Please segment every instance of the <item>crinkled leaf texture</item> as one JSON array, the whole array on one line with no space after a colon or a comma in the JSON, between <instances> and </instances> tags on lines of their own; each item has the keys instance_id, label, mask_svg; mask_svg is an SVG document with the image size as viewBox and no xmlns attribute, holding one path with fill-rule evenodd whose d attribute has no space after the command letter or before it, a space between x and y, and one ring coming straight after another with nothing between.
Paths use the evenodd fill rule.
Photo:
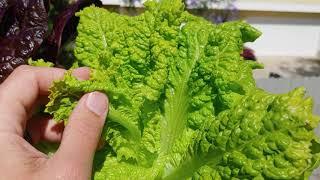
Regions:
<instances>
[{"instance_id":1,"label":"crinkled leaf texture","mask_svg":"<svg viewBox=\"0 0 320 180\"><path fill-rule=\"evenodd\" d=\"M80 18L75 53L77 66L87 66L92 69L91 80L79 81L68 73L64 79L55 83L51 90L50 101L45 111L53 114L57 120L66 120L80 97L86 92L101 91L108 94L110 101L110 109L104 134L107 145L97 153L94 165L94 179L257 179L306 179L318 165L319 153L311 149L318 140L313 131L320 119L312 114L312 99L304 97L304 89L297 89L287 94L275 95L266 92L256 87L252 74L252 70L261 66L253 62L244 60L241 56L244 43L253 41L260 36L260 32L244 22L232 22L219 25L214 25L201 18L193 16L184 10L183 3L178 0L164 0L159 2L150 1L145 4L146 10L142 15L131 17L116 14L100 8L89 7L77 14Z\"/></svg>"},{"instance_id":2,"label":"crinkled leaf texture","mask_svg":"<svg viewBox=\"0 0 320 180\"><path fill-rule=\"evenodd\" d=\"M28 65L32 66L41 67L54 67L54 64L50 62L47 62L42 59L35 60L29 59L28 61Z\"/></svg>"}]
</instances>

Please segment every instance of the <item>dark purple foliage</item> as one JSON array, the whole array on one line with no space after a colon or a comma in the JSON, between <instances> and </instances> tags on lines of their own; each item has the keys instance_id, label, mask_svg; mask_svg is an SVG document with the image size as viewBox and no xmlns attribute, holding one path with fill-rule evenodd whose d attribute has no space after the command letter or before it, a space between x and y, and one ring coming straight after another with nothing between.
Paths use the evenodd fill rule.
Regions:
<instances>
[{"instance_id":1,"label":"dark purple foliage","mask_svg":"<svg viewBox=\"0 0 320 180\"><path fill-rule=\"evenodd\" d=\"M15 4L14 2L16 1L12 0L6 0L8 1L1 0L0 3L0 22L1 22L3 17L8 9L14 5Z\"/></svg>"},{"instance_id":2,"label":"dark purple foliage","mask_svg":"<svg viewBox=\"0 0 320 180\"><path fill-rule=\"evenodd\" d=\"M1 24L0 29L0 84L18 65L26 64L26 60L31 57L42 58L52 61L59 65L58 57L62 48L62 44L70 40L70 37L75 38L76 32L76 27L79 19L74 16L77 11L93 3L98 6L102 3L98 0L80 0L70 5L66 4L62 6L65 9L60 8L62 1L40 0L0 0L0 20ZM52 31L48 33L49 25L49 21L48 12L58 12L58 15L54 15L55 19ZM60 4L59 8L55 9L54 3Z\"/></svg>"},{"instance_id":3,"label":"dark purple foliage","mask_svg":"<svg viewBox=\"0 0 320 180\"><path fill-rule=\"evenodd\" d=\"M0 40L0 83L18 66L22 64L25 64L27 59L32 56L42 43L46 35L48 29L48 25L47 13L44 5L43 0L0 0L0 18L2 19L8 9L12 7L12 21L8 26L6 32Z\"/></svg>"},{"instance_id":4,"label":"dark purple foliage","mask_svg":"<svg viewBox=\"0 0 320 180\"><path fill-rule=\"evenodd\" d=\"M49 12L50 8L50 6L51 0L44 0L44 3L46 11Z\"/></svg>"},{"instance_id":5,"label":"dark purple foliage","mask_svg":"<svg viewBox=\"0 0 320 180\"><path fill-rule=\"evenodd\" d=\"M241 53L242 57L243 57L247 60L251 60L256 61L257 59L255 55L254 56L254 51L252 49L248 48L244 48L242 55Z\"/></svg>"},{"instance_id":6,"label":"dark purple foliage","mask_svg":"<svg viewBox=\"0 0 320 180\"><path fill-rule=\"evenodd\" d=\"M84 2L78 1L70 5L61 12L55 20L54 23L53 29L51 33L48 37L45 43L46 49L43 54L45 54L46 58L55 61L57 58L61 46L63 33L67 25L67 24L79 9L80 4ZM74 23L70 23L69 26L73 24ZM70 29L70 28L71 27L67 28Z\"/></svg>"},{"instance_id":7,"label":"dark purple foliage","mask_svg":"<svg viewBox=\"0 0 320 180\"><path fill-rule=\"evenodd\" d=\"M71 62L61 62L64 61L68 61L68 58L64 57L60 57L63 50L62 46L67 43L74 41L77 32L76 28L79 20L78 17L75 17L75 13L87 6L93 4L97 6L101 6L103 4L98 0L79 0L69 5L63 9L61 11L58 15L54 20L53 25L53 29L44 43L41 51L36 56L36 58L42 58L52 62L59 66L62 64L65 65Z\"/></svg>"}]
</instances>

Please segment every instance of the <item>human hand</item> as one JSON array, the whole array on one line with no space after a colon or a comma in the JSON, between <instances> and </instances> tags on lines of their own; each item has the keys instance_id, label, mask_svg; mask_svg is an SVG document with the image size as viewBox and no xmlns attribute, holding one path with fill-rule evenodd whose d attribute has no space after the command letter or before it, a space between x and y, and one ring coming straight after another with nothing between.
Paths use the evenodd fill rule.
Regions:
<instances>
[{"instance_id":1,"label":"human hand","mask_svg":"<svg viewBox=\"0 0 320 180\"><path fill-rule=\"evenodd\" d=\"M32 118L33 111L37 104L47 98L49 88L53 81L63 77L65 70L54 68L45 68L26 66L19 66L0 86L0 179L8 179L12 180L19 179L64 179L73 180L91 179L92 163L95 151L99 141L106 117L108 106L108 99L104 94L97 92L90 93L83 96L80 100L78 105L74 110L62 135L61 131L56 132L57 127L61 127L48 118ZM30 130L32 141L47 140L57 142L62 141L58 150L51 158L37 150L22 137L27 127ZM73 75L80 79L87 79L89 76L89 69L85 68L81 68L73 71Z\"/></svg>"}]
</instances>

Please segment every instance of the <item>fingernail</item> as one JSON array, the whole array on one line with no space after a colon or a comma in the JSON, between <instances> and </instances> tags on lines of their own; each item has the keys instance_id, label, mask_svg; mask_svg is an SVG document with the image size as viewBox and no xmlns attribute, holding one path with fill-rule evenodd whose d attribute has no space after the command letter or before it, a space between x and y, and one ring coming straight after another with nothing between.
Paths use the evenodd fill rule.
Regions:
<instances>
[{"instance_id":1,"label":"fingernail","mask_svg":"<svg viewBox=\"0 0 320 180\"><path fill-rule=\"evenodd\" d=\"M107 112L107 108L108 100L106 95L102 93L98 92L93 92L89 94L87 99L86 101L86 105L88 109L97 115L101 117L105 118Z\"/></svg>"}]
</instances>

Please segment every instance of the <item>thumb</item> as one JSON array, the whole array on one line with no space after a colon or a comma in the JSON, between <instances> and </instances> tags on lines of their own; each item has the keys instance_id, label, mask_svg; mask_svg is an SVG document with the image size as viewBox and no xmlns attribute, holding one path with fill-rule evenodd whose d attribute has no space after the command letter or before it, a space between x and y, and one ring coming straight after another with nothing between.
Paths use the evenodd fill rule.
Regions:
<instances>
[{"instance_id":1,"label":"thumb","mask_svg":"<svg viewBox=\"0 0 320 180\"><path fill-rule=\"evenodd\" d=\"M63 166L62 168L69 168L67 166L72 167L72 169L77 169L81 174L90 178L92 169L93 158L98 144L100 139L102 130L104 125L107 113L108 107L108 100L107 96L102 93L98 92L93 92L83 96L80 100L77 106L74 110L64 131L61 143L59 149L53 157L54 161Z\"/></svg>"}]
</instances>

